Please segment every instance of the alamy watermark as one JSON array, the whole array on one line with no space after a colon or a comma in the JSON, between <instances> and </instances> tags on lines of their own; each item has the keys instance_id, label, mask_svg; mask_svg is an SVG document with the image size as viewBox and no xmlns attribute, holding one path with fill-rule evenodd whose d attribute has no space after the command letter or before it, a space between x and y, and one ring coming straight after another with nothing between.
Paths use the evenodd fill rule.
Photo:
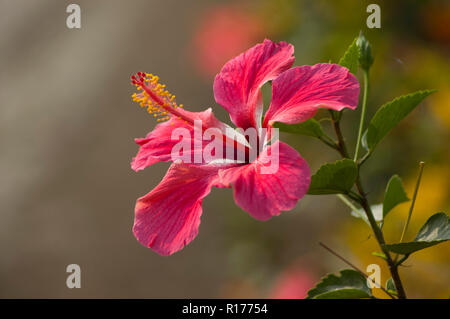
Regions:
<instances>
[{"instance_id":1,"label":"alamy watermark","mask_svg":"<svg viewBox=\"0 0 450 319\"><path fill-rule=\"evenodd\" d=\"M366 9L367 13L371 13L367 18L366 23L368 28L372 29L375 28L381 28L381 9L379 5L377 4L369 4Z\"/></svg>"},{"instance_id":2,"label":"alamy watermark","mask_svg":"<svg viewBox=\"0 0 450 319\"><path fill-rule=\"evenodd\" d=\"M75 29L73 28L80 29L81 27L81 9L79 5L77 4L69 4L66 9L66 13L70 13L67 18L66 21L66 26L70 29Z\"/></svg>"},{"instance_id":3,"label":"alamy watermark","mask_svg":"<svg viewBox=\"0 0 450 319\"><path fill-rule=\"evenodd\" d=\"M279 133L278 128L257 128L250 127L245 130L240 128L236 129L229 127L223 130L216 128L210 128L204 129L203 124L201 120L194 120L194 130L183 127L174 128L171 134L171 140L176 142L171 151L171 160L176 163L191 163L200 164L209 163L213 164L226 163L230 163L242 164L251 163L257 160L258 164L259 173L264 174L272 174L277 172L279 167L279 144L274 142L278 141Z\"/></svg>"},{"instance_id":4,"label":"alamy watermark","mask_svg":"<svg viewBox=\"0 0 450 319\"><path fill-rule=\"evenodd\" d=\"M66 267L66 272L71 274L67 277L66 282L66 286L70 289L77 288L81 288L81 269L79 265L77 264L71 264Z\"/></svg>"}]
</instances>

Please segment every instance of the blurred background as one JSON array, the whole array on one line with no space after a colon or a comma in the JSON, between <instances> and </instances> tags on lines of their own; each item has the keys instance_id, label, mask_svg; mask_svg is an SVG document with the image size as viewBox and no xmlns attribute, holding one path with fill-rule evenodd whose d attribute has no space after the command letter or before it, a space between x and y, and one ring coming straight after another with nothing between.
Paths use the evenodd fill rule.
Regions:
<instances>
[{"instance_id":1,"label":"blurred background","mask_svg":"<svg viewBox=\"0 0 450 319\"><path fill-rule=\"evenodd\" d=\"M157 123L129 98L134 89L129 82L130 75L140 70L156 74L190 111L199 111L212 106L217 117L229 123L227 113L213 101L212 79L227 60L266 38L287 41L295 45L296 65L337 62L361 29L374 47L375 62L372 68L367 119L384 103L399 95L421 89L434 88L439 90L390 133L364 167L362 178L373 204L380 202L387 182L394 173L400 175L411 198L420 160L427 162L407 239L411 239L430 215L439 211L449 212L450 202L450 58L450 1L330 1L320 0L160 1L78 0L81 10L81 29L68 29L66 8L72 1L50 0L0 0L0 298L208 298L223 297L252 298L277 297L302 298L321 276L348 267L317 245L321 240L364 270L371 263L384 264L370 253L379 250L365 222L351 216L348 208L333 196L320 197L306 196L295 209L267 222L256 221L235 205L230 189L214 189L204 202L202 221L198 237L182 251L170 257L162 257L137 243L131 231L135 200L151 190L163 177L169 163L159 163L139 173L132 171L129 164L138 149L133 139L145 136ZM409 297L446 298L450 295L450 249L447 243L413 254L400 271ZM282 139L297 149L309 163L313 172L326 161L334 161L339 157L317 141L304 137L282 135ZM385 228L388 243L398 240L409 204L400 204L387 218ZM355 143L359 114L357 110L343 114L344 133L350 146ZM377 2L381 7L382 29L366 29L366 6ZM67 289L66 284L66 266L73 263L81 265L82 289ZM382 283L389 278L387 270L382 268Z\"/></svg>"}]
</instances>

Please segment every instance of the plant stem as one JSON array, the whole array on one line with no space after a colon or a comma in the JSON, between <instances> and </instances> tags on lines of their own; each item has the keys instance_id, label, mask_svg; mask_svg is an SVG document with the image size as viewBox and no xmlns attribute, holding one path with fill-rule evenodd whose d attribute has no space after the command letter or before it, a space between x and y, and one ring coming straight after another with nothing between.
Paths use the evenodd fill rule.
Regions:
<instances>
[{"instance_id":1,"label":"plant stem","mask_svg":"<svg viewBox=\"0 0 450 319\"><path fill-rule=\"evenodd\" d=\"M412 200L409 210L407 220L402 231L402 233L400 239L400 243L403 242L404 237L407 231L411 218L414 207L418 192L419 187L421 180L422 175L425 162L421 161L419 164L419 174L416 183ZM405 261L409 256L410 255L406 255L398 261L398 257L401 255L397 254L394 260L397 265L401 265L403 261Z\"/></svg>"},{"instance_id":2,"label":"plant stem","mask_svg":"<svg viewBox=\"0 0 450 319\"><path fill-rule=\"evenodd\" d=\"M362 216L360 214L360 209L359 209L349 200L343 195L341 194L337 194L337 197L344 203L353 210L356 214L360 215L361 218Z\"/></svg>"},{"instance_id":3,"label":"plant stem","mask_svg":"<svg viewBox=\"0 0 450 319\"><path fill-rule=\"evenodd\" d=\"M344 158L349 158L349 157L344 139L341 130L339 122L334 119L334 116L333 111L330 110L331 115L332 119L332 124L336 134L338 140L336 144L337 148L336 149L341 155Z\"/></svg>"},{"instance_id":4,"label":"plant stem","mask_svg":"<svg viewBox=\"0 0 450 319\"><path fill-rule=\"evenodd\" d=\"M389 252L385 247L385 242L383 234L381 230L377 224L372 212L365 192L362 185L360 175L358 171L358 175L355 184L360 197L359 203L364 210L366 214L371 227L373 231L375 237L383 253L385 254L389 269L397 291L399 299L405 299L406 295L398 271L398 267L392 258ZM340 123L334 120L334 117L332 117L332 121L338 141L337 143L338 149L337 151L340 153L343 158L349 158L349 155L347 151L346 146L340 127Z\"/></svg>"},{"instance_id":5,"label":"plant stem","mask_svg":"<svg viewBox=\"0 0 450 319\"><path fill-rule=\"evenodd\" d=\"M358 135L355 151L354 160L356 162L358 158L358 155L361 142L362 134L363 129L367 103L368 89L368 70L363 70L364 78L364 88L362 105L362 109L361 113L360 120Z\"/></svg>"},{"instance_id":6,"label":"plant stem","mask_svg":"<svg viewBox=\"0 0 450 319\"><path fill-rule=\"evenodd\" d=\"M419 164L419 173L418 178L416 183L414 192L413 197L409 211L407 220L402 232L400 239L400 243L402 242L405 234L409 225L412 214L414 207L418 191L422 175L424 166L425 163L421 161Z\"/></svg>"},{"instance_id":7,"label":"plant stem","mask_svg":"<svg viewBox=\"0 0 450 319\"><path fill-rule=\"evenodd\" d=\"M409 253L408 255L404 255L400 260L396 261L396 265L399 266L409 257ZM398 255L397 256L398 258Z\"/></svg>"},{"instance_id":8,"label":"plant stem","mask_svg":"<svg viewBox=\"0 0 450 319\"><path fill-rule=\"evenodd\" d=\"M320 137L319 137L320 142L321 141L328 146L332 148L337 149L337 147L332 140L330 143L330 141L326 139L328 138Z\"/></svg>"},{"instance_id":9,"label":"plant stem","mask_svg":"<svg viewBox=\"0 0 450 319\"><path fill-rule=\"evenodd\" d=\"M398 266L396 265L389 252L385 247L385 242L383 234L381 230L377 224L372 212L366 196L361 183L360 177L358 176L356 184L358 191L362 197L361 205L365 211L370 224L375 236L382 251L385 254L389 269L397 291L399 299L405 299L406 295L402 284L398 270Z\"/></svg>"}]
</instances>

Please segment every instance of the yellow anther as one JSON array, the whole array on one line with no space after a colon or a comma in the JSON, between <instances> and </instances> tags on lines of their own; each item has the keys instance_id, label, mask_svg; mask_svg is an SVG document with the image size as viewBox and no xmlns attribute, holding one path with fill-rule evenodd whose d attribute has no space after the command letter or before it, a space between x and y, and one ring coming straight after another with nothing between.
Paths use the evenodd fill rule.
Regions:
<instances>
[{"instance_id":1,"label":"yellow anther","mask_svg":"<svg viewBox=\"0 0 450 319\"><path fill-rule=\"evenodd\" d=\"M166 85L159 83L159 77L149 73L141 73L138 78L135 78L133 83L139 92L132 94L132 100L138 103L142 107L146 107L147 112L157 119L158 122L169 120L171 117L170 113L173 113L169 110L179 107L183 105L178 106L175 100L175 95L171 94L166 88Z\"/></svg>"}]
</instances>

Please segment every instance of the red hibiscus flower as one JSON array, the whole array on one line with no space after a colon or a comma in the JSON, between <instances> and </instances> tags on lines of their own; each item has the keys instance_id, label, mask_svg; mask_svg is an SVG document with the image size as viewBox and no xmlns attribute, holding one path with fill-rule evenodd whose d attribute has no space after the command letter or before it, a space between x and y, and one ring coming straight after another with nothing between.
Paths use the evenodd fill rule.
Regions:
<instances>
[{"instance_id":1,"label":"red hibiscus flower","mask_svg":"<svg viewBox=\"0 0 450 319\"><path fill-rule=\"evenodd\" d=\"M131 81L141 92L132 97L150 112L166 121L158 125L144 138L135 140L141 148L131 164L136 172L158 161L174 161L163 179L151 192L137 200L133 232L140 243L163 255L169 255L180 250L194 239L198 232L202 210L201 206L203 198L209 194L212 187L233 187L235 202L257 220L267 220L283 211L291 210L306 193L310 182L310 170L308 164L293 148L275 139L273 134L262 134L267 129L270 133L273 122L298 123L313 117L318 108L327 108L340 111L344 108L356 109L359 93L359 82L346 68L333 64L321 64L291 68L294 61L292 45L284 42L276 43L266 40L226 63L214 81L214 93L216 101L228 111L232 122L243 130L254 129L258 148L246 138L235 139L229 135L229 126L215 118L210 109L202 112L188 112L175 103L175 97L168 92L155 76L139 72ZM209 144L196 134L196 125L201 122L201 132L208 133L224 144L223 149L215 149L215 160L209 160L201 154L209 149ZM180 142L174 135L180 129L188 133L183 136L190 143L182 151L187 161L174 160L173 151ZM272 81L272 102L263 117L261 87L268 81ZM240 158L235 155L239 150L244 156ZM269 170L275 160L275 170Z\"/></svg>"}]
</instances>

